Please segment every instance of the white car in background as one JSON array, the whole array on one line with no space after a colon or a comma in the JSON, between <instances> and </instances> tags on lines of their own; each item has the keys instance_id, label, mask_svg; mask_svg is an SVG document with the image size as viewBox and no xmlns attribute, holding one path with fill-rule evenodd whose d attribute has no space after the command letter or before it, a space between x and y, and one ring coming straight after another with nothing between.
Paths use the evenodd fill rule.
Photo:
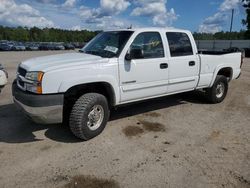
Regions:
<instances>
[{"instance_id":1,"label":"white car in background","mask_svg":"<svg viewBox=\"0 0 250 188\"><path fill-rule=\"evenodd\" d=\"M0 93L2 89L7 83L8 74L7 73L4 69L0 63Z\"/></svg>"}]
</instances>

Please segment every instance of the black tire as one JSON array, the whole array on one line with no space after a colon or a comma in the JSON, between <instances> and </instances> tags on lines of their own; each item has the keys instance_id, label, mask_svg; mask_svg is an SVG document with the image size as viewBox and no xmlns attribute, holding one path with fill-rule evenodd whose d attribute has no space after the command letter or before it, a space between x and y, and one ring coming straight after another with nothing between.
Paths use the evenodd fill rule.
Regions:
<instances>
[{"instance_id":1,"label":"black tire","mask_svg":"<svg viewBox=\"0 0 250 188\"><path fill-rule=\"evenodd\" d=\"M88 140L98 135L102 132L106 125L109 118L109 114L110 114L109 108L107 100L103 95L96 93L88 93L83 95L78 99L74 105L70 114L69 123L70 128L73 134L77 137L84 140ZM96 105L101 106L104 113L100 126L95 130L91 130L87 124L89 120L88 116L91 111Z\"/></svg>"},{"instance_id":2,"label":"black tire","mask_svg":"<svg viewBox=\"0 0 250 188\"><path fill-rule=\"evenodd\" d=\"M227 94L228 88L228 81L226 77L221 75L218 75L216 78L212 87L207 89L206 94L206 96L209 102L214 104L219 103L221 103L225 98ZM224 87L224 91L219 95L217 92L217 90L220 84Z\"/></svg>"}]
</instances>

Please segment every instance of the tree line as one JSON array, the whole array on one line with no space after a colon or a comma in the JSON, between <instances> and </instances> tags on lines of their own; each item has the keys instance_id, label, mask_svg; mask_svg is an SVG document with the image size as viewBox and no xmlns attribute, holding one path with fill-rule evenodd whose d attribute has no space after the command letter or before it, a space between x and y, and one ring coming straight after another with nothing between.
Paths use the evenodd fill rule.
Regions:
<instances>
[{"instance_id":1,"label":"tree line","mask_svg":"<svg viewBox=\"0 0 250 188\"><path fill-rule=\"evenodd\" d=\"M243 6L245 9L246 14L246 18L242 20L242 24L246 26L247 29L245 34L245 38L250 39L250 0L242 0Z\"/></svg>"},{"instance_id":2,"label":"tree line","mask_svg":"<svg viewBox=\"0 0 250 188\"><path fill-rule=\"evenodd\" d=\"M101 31L93 31L83 30L79 31L67 30L52 28L46 28L42 29L35 27L31 28L23 27L15 27L17 28L0 26L0 40L19 41L25 42L29 41L38 42L87 42L93 38L96 34L100 32ZM213 33L215 34L207 33L199 33L195 32L193 37L197 40L231 40L229 39L235 40L239 40L250 39L246 33L246 31L234 32L230 33L221 31L223 32Z\"/></svg>"},{"instance_id":3,"label":"tree line","mask_svg":"<svg viewBox=\"0 0 250 188\"><path fill-rule=\"evenodd\" d=\"M23 27L8 27L0 26L0 40L19 41L25 42L29 41L36 42L87 42L93 38L98 32L99 31L92 31L84 30L78 31L66 30L54 28L46 28L42 29L35 27L31 28Z\"/></svg>"}]
</instances>

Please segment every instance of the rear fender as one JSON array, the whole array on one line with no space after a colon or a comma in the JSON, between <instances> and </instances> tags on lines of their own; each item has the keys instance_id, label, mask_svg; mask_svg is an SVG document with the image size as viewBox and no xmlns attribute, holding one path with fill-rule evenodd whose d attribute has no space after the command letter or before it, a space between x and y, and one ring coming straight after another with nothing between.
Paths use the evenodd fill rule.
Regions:
<instances>
[{"instance_id":1,"label":"rear fender","mask_svg":"<svg viewBox=\"0 0 250 188\"><path fill-rule=\"evenodd\" d=\"M227 64L225 64L217 66L214 72L212 80L209 86L210 87L212 87L217 76L220 70L224 68L229 68L233 71L233 67L232 66ZM233 73L232 71L231 77L233 74Z\"/></svg>"}]
</instances>

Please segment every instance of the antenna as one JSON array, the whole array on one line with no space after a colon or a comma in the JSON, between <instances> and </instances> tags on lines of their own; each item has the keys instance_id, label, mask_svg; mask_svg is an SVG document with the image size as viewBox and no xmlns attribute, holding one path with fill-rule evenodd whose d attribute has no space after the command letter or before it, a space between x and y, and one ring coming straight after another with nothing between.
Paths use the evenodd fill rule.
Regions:
<instances>
[{"instance_id":1,"label":"antenna","mask_svg":"<svg viewBox=\"0 0 250 188\"><path fill-rule=\"evenodd\" d=\"M132 24L127 28L128 29L132 29Z\"/></svg>"},{"instance_id":2,"label":"antenna","mask_svg":"<svg viewBox=\"0 0 250 188\"><path fill-rule=\"evenodd\" d=\"M231 23L230 28L230 34L232 31L233 22L234 16L234 9L232 9Z\"/></svg>"}]
</instances>

